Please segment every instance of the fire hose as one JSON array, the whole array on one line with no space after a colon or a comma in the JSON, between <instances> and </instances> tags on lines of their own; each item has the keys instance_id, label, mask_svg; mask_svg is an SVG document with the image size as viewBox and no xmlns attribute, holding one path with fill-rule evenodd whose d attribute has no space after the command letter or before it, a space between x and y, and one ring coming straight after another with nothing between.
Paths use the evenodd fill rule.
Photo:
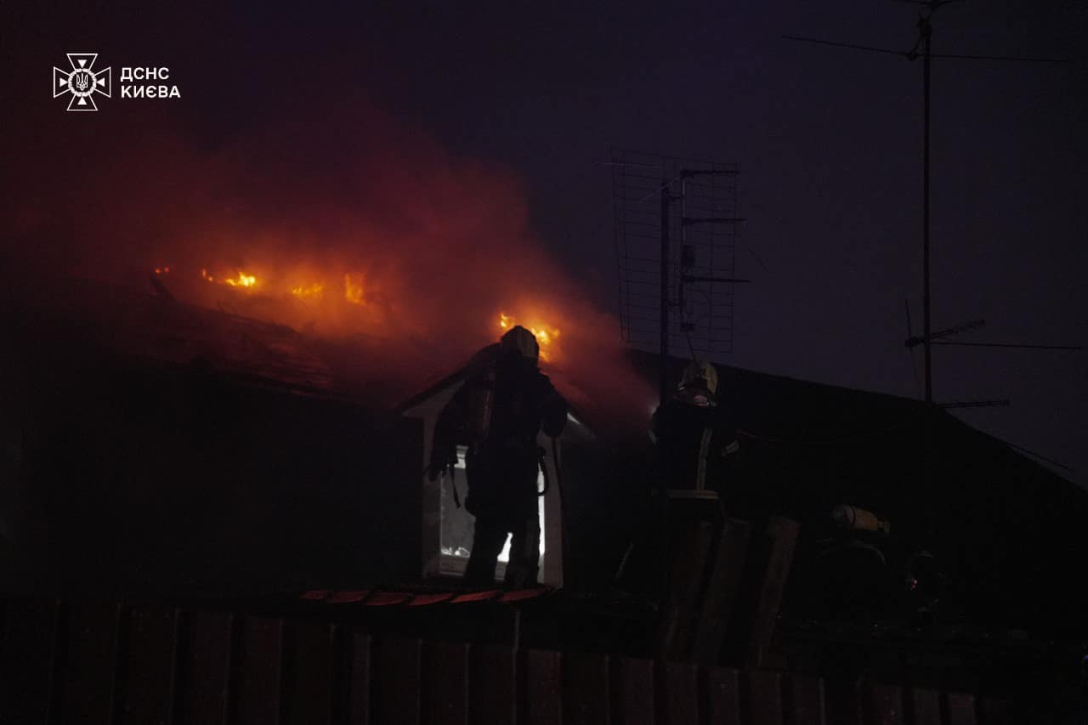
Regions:
<instances>
[{"instance_id":1,"label":"fire hose","mask_svg":"<svg viewBox=\"0 0 1088 725\"><path fill-rule=\"evenodd\" d=\"M559 529L561 558L565 553L566 549L565 527L566 511L565 493L563 489L560 457L559 450L559 438L551 437L553 460L557 490L559 495L560 517L560 525ZM541 448L539 459L541 463L541 467L545 477L545 484L544 489L539 495L546 493L550 487L544 462L544 452Z\"/></svg>"}]
</instances>

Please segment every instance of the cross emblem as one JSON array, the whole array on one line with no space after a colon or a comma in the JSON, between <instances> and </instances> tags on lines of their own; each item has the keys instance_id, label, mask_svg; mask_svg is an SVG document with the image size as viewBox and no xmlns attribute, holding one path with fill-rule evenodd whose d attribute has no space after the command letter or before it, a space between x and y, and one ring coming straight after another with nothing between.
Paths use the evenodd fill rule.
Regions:
<instances>
[{"instance_id":1,"label":"cross emblem","mask_svg":"<svg viewBox=\"0 0 1088 725\"><path fill-rule=\"evenodd\" d=\"M98 53L66 53L71 67L70 72L53 66L53 98L68 93L72 95L67 111L98 111L93 97L96 92L107 97L111 97L111 67L95 72L93 68Z\"/></svg>"}]
</instances>

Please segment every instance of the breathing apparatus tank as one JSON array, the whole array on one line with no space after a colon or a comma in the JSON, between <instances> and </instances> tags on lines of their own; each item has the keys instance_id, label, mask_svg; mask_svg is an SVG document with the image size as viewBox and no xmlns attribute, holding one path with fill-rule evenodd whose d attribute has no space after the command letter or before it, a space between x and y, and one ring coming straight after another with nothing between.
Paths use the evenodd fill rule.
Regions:
<instances>
[{"instance_id":1,"label":"breathing apparatus tank","mask_svg":"<svg viewBox=\"0 0 1088 725\"><path fill-rule=\"evenodd\" d=\"M496 376L494 366L484 374L479 376L469 383L467 426L467 431L471 440L473 447L478 448L487 438L489 433L494 397L495 380Z\"/></svg>"}]
</instances>

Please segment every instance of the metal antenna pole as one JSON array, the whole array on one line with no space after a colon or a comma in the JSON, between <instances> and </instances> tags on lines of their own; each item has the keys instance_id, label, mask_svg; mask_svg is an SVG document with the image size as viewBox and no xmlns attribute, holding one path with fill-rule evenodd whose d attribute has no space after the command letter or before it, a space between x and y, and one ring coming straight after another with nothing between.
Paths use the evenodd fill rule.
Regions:
<instances>
[{"instance_id":1,"label":"metal antenna pole","mask_svg":"<svg viewBox=\"0 0 1088 725\"><path fill-rule=\"evenodd\" d=\"M929 19L939 6L941 0L930 0L930 12L920 18L919 27L923 44L923 117L923 273L923 313L924 367L926 418L923 434L924 438L924 473L927 487L932 491L935 483L935 451L933 409L932 371L931 350L932 346L931 333L930 248L930 120L931 98L931 44L932 26ZM932 534L932 520L928 525Z\"/></svg>"},{"instance_id":2,"label":"metal antenna pole","mask_svg":"<svg viewBox=\"0 0 1088 725\"><path fill-rule=\"evenodd\" d=\"M664 405L668 399L669 318L669 259L670 250L669 227L670 181L666 177L662 182L661 195L660 290L660 361L659 404Z\"/></svg>"},{"instance_id":3,"label":"metal antenna pole","mask_svg":"<svg viewBox=\"0 0 1088 725\"><path fill-rule=\"evenodd\" d=\"M681 221L680 230L680 275L677 293L676 307L678 312L680 331L685 332L692 360L697 357L691 343L690 336L686 334L688 328L685 317L686 294L685 285L685 278L689 273L689 266L694 263L694 258L688 259L689 248L687 244L687 225L683 222L687 214L687 194L688 174L682 171L680 182L680 217Z\"/></svg>"},{"instance_id":4,"label":"metal antenna pole","mask_svg":"<svg viewBox=\"0 0 1088 725\"><path fill-rule=\"evenodd\" d=\"M932 16L939 8L957 0L899 0L924 7L923 13L918 22L918 37L913 48L906 51L792 35L783 35L786 39L836 47L901 56L913 62L920 54L923 59L923 108L924 118L923 141L923 332L921 338L908 338L908 348L921 343L924 349L924 394L926 403L933 403L931 345L930 241L930 123L931 101L931 63L933 57L967 60L980 60L1049 63L1065 63L1067 59L1035 57L997 56L962 54L935 54L931 53Z\"/></svg>"},{"instance_id":5,"label":"metal antenna pole","mask_svg":"<svg viewBox=\"0 0 1088 725\"><path fill-rule=\"evenodd\" d=\"M670 197L669 189L671 182L666 173L660 192L660 355L659 405L664 406L668 400L669 330L669 293L670 231L669 227ZM661 601L663 605L668 597L671 566L671 545L669 532L668 481L666 476L661 475L658 484L658 493L660 497L659 528L661 559L662 565L660 575Z\"/></svg>"},{"instance_id":6,"label":"metal antenna pole","mask_svg":"<svg viewBox=\"0 0 1088 725\"><path fill-rule=\"evenodd\" d=\"M925 474L931 486L934 480L934 466L933 415L936 409L933 403L931 349L933 344L970 344L966 343L933 342L933 337L947 336L981 325L976 323L933 333L931 329L930 230L930 125L931 103L931 63L933 57L958 59L1035 62L1067 62L1063 59L957 54L935 54L931 53L932 16L939 8L956 0L902 0L926 8L918 22L919 35L913 48L906 52L885 48L790 35L784 36L788 39L837 47L902 56L911 61L921 55L923 59L923 331L921 339L912 336L909 330L909 307L907 348L922 344L924 349L924 392L926 407L924 434L924 456ZM1003 347L1035 347L1051 349L1072 349L1072 346L1039 346L992 344ZM980 401L988 405L995 401ZM962 403L954 407L964 407Z\"/></svg>"},{"instance_id":7,"label":"metal antenna pole","mask_svg":"<svg viewBox=\"0 0 1088 725\"><path fill-rule=\"evenodd\" d=\"M918 21L922 37L924 58L923 69L924 119L923 148L923 317L925 401L928 405L933 403L931 352L931 307L930 284L930 128L931 38L932 28L928 14ZM932 0L930 4L931 12L938 6L938 0Z\"/></svg>"},{"instance_id":8,"label":"metal antenna pole","mask_svg":"<svg viewBox=\"0 0 1088 725\"><path fill-rule=\"evenodd\" d=\"M672 354L717 360L733 351L733 291L728 285L749 282L736 276L735 246L741 219L736 217L736 165L717 162L613 149L613 221L618 263L617 272L620 294L620 325L624 341L651 352L651 365L657 364L654 397L665 403L676 393ZM685 349L669 354L678 343Z\"/></svg>"}]
</instances>

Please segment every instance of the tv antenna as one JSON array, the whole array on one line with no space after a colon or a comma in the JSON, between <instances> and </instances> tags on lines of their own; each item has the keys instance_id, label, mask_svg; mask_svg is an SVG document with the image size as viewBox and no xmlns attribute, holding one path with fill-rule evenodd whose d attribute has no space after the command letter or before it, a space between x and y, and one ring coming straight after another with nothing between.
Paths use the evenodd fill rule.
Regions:
<instances>
[{"instance_id":1,"label":"tv antenna","mask_svg":"<svg viewBox=\"0 0 1088 725\"><path fill-rule=\"evenodd\" d=\"M669 398L668 361L672 343L682 343L692 357L701 356L711 360L732 352L734 297L734 285L751 281L736 277L736 246L741 218L737 216L737 165L612 148L611 156L614 230L618 268L621 329L624 340L633 345L657 349L660 356L659 391L661 404Z\"/></svg>"},{"instance_id":2,"label":"tv antenna","mask_svg":"<svg viewBox=\"0 0 1088 725\"><path fill-rule=\"evenodd\" d=\"M931 70L933 58L964 60L1005 61L1033 63L1066 63L1066 59L995 55L949 54L932 52L933 15L941 8L959 0L896 0L920 6L922 10L917 25L918 32L914 45L906 51L793 35L783 35L789 40L875 53L895 55L913 61L922 58L923 88L923 209L922 232L923 264L923 330L921 336L914 336L908 326L907 348L913 348L920 344L924 352L924 399L928 404L933 404L931 350L934 345L969 345L1010 348L1064 350L1080 350L1074 346L1037 345L998 343L962 343L942 339L981 327L985 322L979 321L934 332L931 328L930 259L930 162ZM942 407L979 407L972 403L953 403ZM1003 404L1008 401L976 401L981 405Z\"/></svg>"}]
</instances>

